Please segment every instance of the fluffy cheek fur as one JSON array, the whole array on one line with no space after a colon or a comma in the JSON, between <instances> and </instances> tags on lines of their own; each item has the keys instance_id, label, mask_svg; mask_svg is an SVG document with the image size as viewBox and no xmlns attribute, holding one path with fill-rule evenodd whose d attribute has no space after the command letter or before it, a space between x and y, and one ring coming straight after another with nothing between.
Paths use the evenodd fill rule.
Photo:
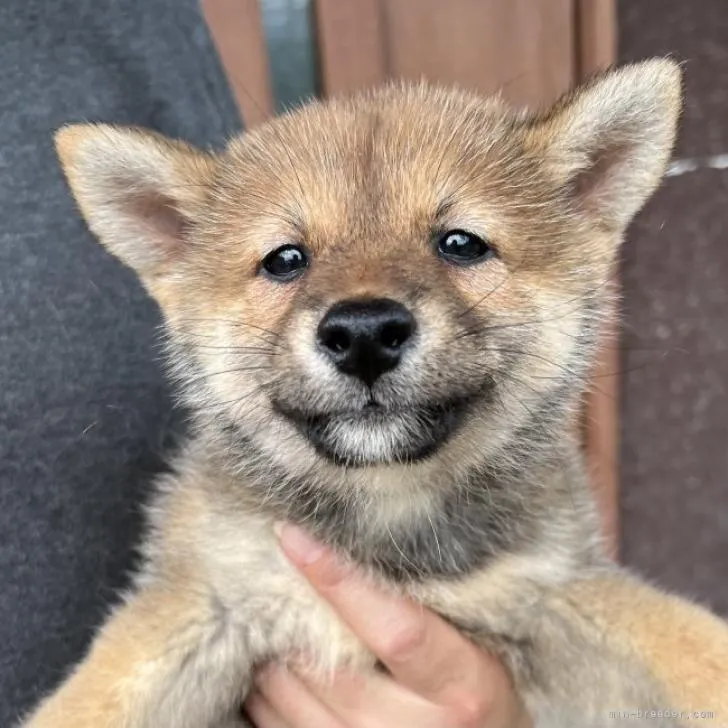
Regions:
<instances>
[{"instance_id":1,"label":"fluffy cheek fur","mask_svg":"<svg viewBox=\"0 0 728 728\"><path fill-rule=\"evenodd\" d=\"M563 385L582 375L597 314L587 305L590 292L552 282L535 290L526 274L511 274L504 263L497 261L478 272L451 272L442 296L433 291L416 301L411 291L393 288L380 294L411 302L421 327L417 344L399 368L376 386L376 396L384 405L400 407L466 396L481 398L453 437L441 448L439 462L406 469L406 479L427 487L429 479L451 468L463 471L502 451L514 433L544 405L568 405L573 387L564 392ZM279 313L256 316L249 300L229 298L224 311L211 308L194 308L195 296L189 305L176 307L185 314L169 317L170 362L182 385L183 397L203 423L208 434L218 432L221 439L236 438L254 445L251 453L296 475L302 466L335 484L345 478L343 470L322 460L299 430L273 406L280 401L311 413L354 410L365 405L370 393L360 383L337 372L315 346L315 328L325 309L322 305L295 308L295 298L307 292L293 288L283 294L290 299L290 308L268 301L267 309ZM335 433L343 449L385 459L421 425L417 418L403 415L378 428L339 425Z\"/></svg>"}]
</instances>

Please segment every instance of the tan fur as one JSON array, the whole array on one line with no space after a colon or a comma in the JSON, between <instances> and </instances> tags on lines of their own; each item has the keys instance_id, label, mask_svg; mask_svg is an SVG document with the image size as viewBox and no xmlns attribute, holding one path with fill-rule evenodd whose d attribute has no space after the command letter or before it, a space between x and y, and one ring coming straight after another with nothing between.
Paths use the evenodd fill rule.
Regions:
<instances>
[{"instance_id":1,"label":"tan fur","mask_svg":"<svg viewBox=\"0 0 728 728\"><path fill-rule=\"evenodd\" d=\"M611 576L589 582L576 583L568 590L568 596L600 629L618 636L629 650L647 657L651 671L665 686L675 705L690 713L709 712L713 714L712 721L718 725L728 725L728 666L726 659L728 652L728 630L725 623L698 606L648 587L636 580Z\"/></svg>"},{"instance_id":2,"label":"tan fur","mask_svg":"<svg viewBox=\"0 0 728 728\"><path fill-rule=\"evenodd\" d=\"M64 128L56 137L59 154L83 216L108 249L137 271L167 318L171 369L194 416L193 436L174 460L175 472L159 482L137 584L97 637L86 659L25 723L26 728L195 728L233 723L257 663L303 651L323 673L345 662L367 670L375 660L282 556L272 529L276 518L296 520L359 562L372 579L430 606L504 659L540 728L587 728L634 723L628 712L663 709L677 712L651 720L654 726L694 725L683 711L714 711L714 725L728 725L728 627L697 607L653 590L608 562L602 553L596 513L569 424L579 400L608 294L607 278L625 227L661 179L673 142L680 101L679 70L670 61L653 61L607 74L568 96L543 115L514 112L498 100L426 87L393 86L349 100L310 105L235 140L222 155L209 155L139 130L89 126ZM273 404L274 398L317 415L365 404L364 394L323 360L313 343L317 321L337 300L380 296L404 302L419 320L417 345L376 393L391 414L375 429L339 422L332 436L346 451L367 453L365 466L346 468L324 457ZM480 402L431 458L400 463L392 454L411 429L425 427L409 409L457 395ZM439 231L466 229L488 240L498 253L485 264L449 267L433 251ZM306 247L312 261L304 276L291 284L274 283L259 272L260 261L272 250L291 241ZM476 400L472 384L493 381L492 400Z\"/></svg>"}]
</instances>

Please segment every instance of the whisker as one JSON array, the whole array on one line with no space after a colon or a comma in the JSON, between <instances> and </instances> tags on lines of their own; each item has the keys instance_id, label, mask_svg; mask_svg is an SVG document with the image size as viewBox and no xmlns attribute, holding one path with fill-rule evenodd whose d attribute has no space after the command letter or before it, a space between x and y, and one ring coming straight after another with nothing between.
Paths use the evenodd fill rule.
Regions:
<instances>
[{"instance_id":1,"label":"whisker","mask_svg":"<svg viewBox=\"0 0 728 728\"><path fill-rule=\"evenodd\" d=\"M254 371L271 371L273 367L261 365L262 366L235 367L228 369L202 373L190 378L184 374L177 374L174 378L182 381L183 384L188 386L203 382L211 377L220 376L227 374L242 373Z\"/></svg>"},{"instance_id":2,"label":"whisker","mask_svg":"<svg viewBox=\"0 0 728 728\"><path fill-rule=\"evenodd\" d=\"M463 318L473 311L492 295L500 289L508 280L508 275L503 275L501 281L487 292L484 296L475 303L457 315L457 318ZM514 270L518 268L517 265Z\"/></svg>"},{"instance_id":3,"label":"whisker","mask_svg":"<svg viewBox=\"0 0 728 728\"><path fill-rule=\"evenodd\" d=\"M233 326L242 326L256 329L278 338L280 337L280 333L271 330L256 324L251 323L240 319L229 319L217 317L194 317L187 320L192 322L207 323L222 323Z\"/></svg>"},{"instance_id":4,"label":"whisker","mask_svg":"<svg viewBox=\"0 0 728 728\"><path fill-rule=\"evenodd\" d=\"M510 323L487 325L480 330L484 332L497 330L514 327L543 323L550 323L565 317L578 310L582 302L590 298L613 282L617 273L615 273L592 288L590 288L574 297L558 303L550 309L557 309L563 306L569 306L573 303L577 304L572 308L568 309L564 314L556 317L544 319L534 319ZM475 305L480 305L486 299L488 294L487 294ZM473 307L466 311L472 311Z\"/></svg>"},{"instance_id":5,"label":"whisker","mask_svg":"<svg viewBox=\"0 0 728 728\"><path fill-rule=\"evenodd\" d=\"M272 351L264 347L236 345L210 345L195 343L193 344L197 349L212 350L235 353L237 352L258 353L262 353L268 356L281 356L281 353Z\"/></svg>"}]
</instances>

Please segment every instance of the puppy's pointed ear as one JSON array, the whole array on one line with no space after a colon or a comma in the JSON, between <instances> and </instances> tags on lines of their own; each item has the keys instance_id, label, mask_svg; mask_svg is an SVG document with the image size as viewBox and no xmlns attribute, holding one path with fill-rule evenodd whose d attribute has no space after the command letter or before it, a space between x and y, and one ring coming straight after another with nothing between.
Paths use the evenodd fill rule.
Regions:
<instances>
[{"instance_id":1,"label":"puppy's pointed ear","mask_svg":"<svg viewBox=\"0 0 728 728\"><path fill-rule=\"evenodd\" d=\"M55 135L56 148L73 194L90 228L105 246L122 261L137 271L142 279L148 282L168 271L185 252L187 232L208 195L215 168L215 158L183 143L169 140L155 133L135 128L123 128L106 125L75 125L62 128Z\"/></svg>"},{"instance_id":2,"label":"puppy's pointed ear","mask_svg":"<svg viewBox=\"0 0 728 728\"><path fill-rule=\"evenodd\" d=\"M624 229L658 185L664 173L673 148L681 105L681 72L678 63L665 59L654 59L601 74L561 99L546 114L535 117L527 123L526 144L544 158L558 181L567 187L578 207L607 229L617 231Z\"/></svg>"}]
</instances>

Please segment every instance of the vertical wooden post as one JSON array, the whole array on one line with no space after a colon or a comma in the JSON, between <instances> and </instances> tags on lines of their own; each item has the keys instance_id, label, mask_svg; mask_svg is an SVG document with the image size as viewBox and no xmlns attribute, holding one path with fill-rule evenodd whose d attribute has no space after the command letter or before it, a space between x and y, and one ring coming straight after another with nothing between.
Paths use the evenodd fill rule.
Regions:
<instances>
[{"instance_id":1,"label":"vertical wooden post","mask_svg":"<svg viewBox=\"0 0 728 728\"><path fill-rule=\"evenodd\" d=\"M327 96L351 92L380 84L387 79L386 61L384 51L384 33L382 8L379 0L317 0L314 5L315 24L319 46L318 55L320 63L320 82L323 93Z\"/></svg>"},{"instance_id":2,"label":"vertical wooden post","mask_svg":"<svg viewBox=\"0 0 728 728\"><path fill-rule=\"evenodd\" d=\"M246 128L250 128L273 116L275 107L272 90L268 54L259 0L202 0L202 9L242 116Z\"/></svg>"},{"instance_id":3,"label":"vertical wooden post","mask_svg":"<svg viewBox=\"0 0 728 728\"><path fill-rule=\"evenodd\" d=\"M581 79L596 71L605 69L615 63L617 56L617 20L615 0L577 0L575 29L578 35L578 48L577 67L578 77Z\"/></svg>"},{"instance_id":4,"label":"vertical wooden post","mask_svg":"<svg viewBox=\"0 0 728 728\"><path fill-rule=\"evenodd\" d=\"M572 0L447 0L383 0L388 68L390 76L416 80L423 77L435 82L459 85L489 95L500 92L509 101L517 105L539 106L553 101L570 86L573 80L574 44Z\"/></svg>"},{"instance_id":5,"label":"vertical wooden post","mask_svg":"<svg viewBox=\"0 0 728 728\"><path fill-rule=\"evenodd\" d=\"M433 82L456 84L488 94L499 92L517 105L538 105L550 102L570 86L574 79L575 39L573 23L573 0L507 0L393 0L358 0L354 3L335 0L315 0L322 87L323 95L349 92L391 78L418 80L424 77Z\"/></svg>"}]
</instances>

